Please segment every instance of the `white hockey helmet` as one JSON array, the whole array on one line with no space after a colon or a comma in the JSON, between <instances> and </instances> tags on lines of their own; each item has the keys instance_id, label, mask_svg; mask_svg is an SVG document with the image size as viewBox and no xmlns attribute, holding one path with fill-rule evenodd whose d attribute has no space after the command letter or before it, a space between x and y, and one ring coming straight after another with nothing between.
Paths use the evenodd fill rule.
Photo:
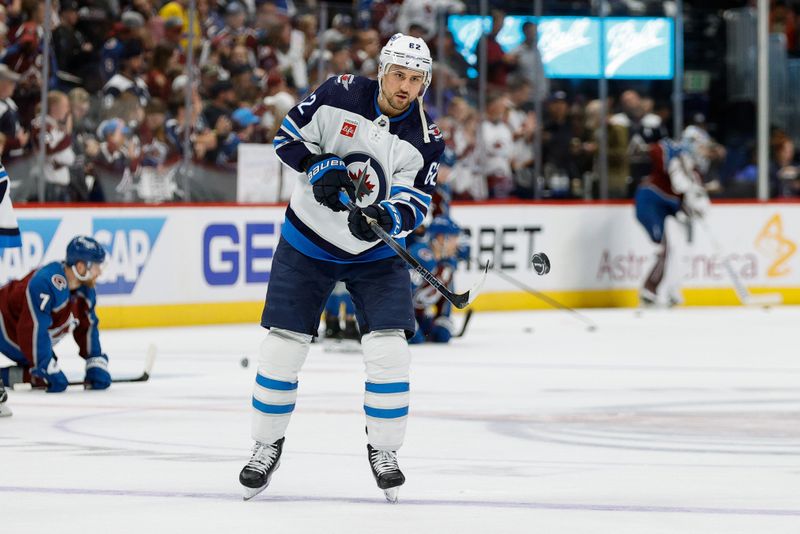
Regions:
<instances>
[{"instance_id":1,"label":"white hockey helmet","mask_svg":"<svg viewBox=\"0 0 800 534\"><path fill-rule=\"evenodd\" d=\"M681 139L681 145L693 159L699 171L704 174L708 169L710 163L709 159L711 150L714 144L708 133L703 129L697 126L690 125L682 132Z\"/></svg>"},{"instance_id":2,"label":"white hockey helmet","mask_svg":"<svg viewBox=\"0 0 800 534\"><path fill-rule=\"evenodd\" d=\"M399 33L395 33L382 49L379 56L378 81L381 82L390 65L395 64L402 67L422 72L424 76L422 96L430 85L432 78L432 61L430 51L424 40Z\"/></svg>"}]
</instances>

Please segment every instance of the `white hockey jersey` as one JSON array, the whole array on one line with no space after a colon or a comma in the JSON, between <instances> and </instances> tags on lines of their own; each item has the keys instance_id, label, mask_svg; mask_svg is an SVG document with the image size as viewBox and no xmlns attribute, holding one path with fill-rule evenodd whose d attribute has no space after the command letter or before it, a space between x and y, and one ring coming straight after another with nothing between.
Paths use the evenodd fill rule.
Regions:
<instances>
[{"instance_id":1,"label":"white hockey jersey","mask_svg":"<svg viewBox=\"0 0 800 534\"><path fill-rule=\"evenodd\" d=\"M377 103L378 81L347 74L328 79L311 95L289 111L273 141L278 156L287 166L304 173L303 162L314 154L332 153L344 160L351 178L355 183L363 182L357 193L357 204L362 207L383 201L391 202L402 215L401 231L395 237L402 243L404 237L422 223L428 211L438 171L439 159L445 147L439 128L426 117L430 143L424 143L421 122L416 100L401 116L389 118L381 112ZM283 238L297 250L310 257L342 263L371 261L391 257L394 253L384 242L371 243L354 238L348 229L347 212L334 212L315 201L311 184L303 173L293 192L282 231Z\"/></svg>"},{"instance_id":2,"label":"white hockey jersey","mask_svg":"<svg viewBox=\"0 0 800 534\"><path fill-rule=\"evenodd\" d=\"M21 236L13 210L10 195L10 183L8 174L0 163L0 249L17 247L21 246Z\"/></svg>"}]
</instances>

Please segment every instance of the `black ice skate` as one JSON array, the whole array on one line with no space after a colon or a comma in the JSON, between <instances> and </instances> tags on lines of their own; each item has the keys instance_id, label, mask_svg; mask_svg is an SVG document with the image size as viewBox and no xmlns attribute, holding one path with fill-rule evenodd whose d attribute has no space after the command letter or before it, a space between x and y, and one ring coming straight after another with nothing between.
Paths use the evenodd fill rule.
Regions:
<instances>
[{"instance_id":1,"label":"black ice skate","mask_svg":"<svg viewBox=\"0 0 800 534\"><path fill-rule=\"evenodd\" d=\"M339 317L326 318L326 326L324 338L326 340L338 340L342 339L342 331L341 327L339 323Z\"/></svg>"},{"instance_id":2,"label":"black ice skate","mask_svg":"<svg viewBox=\"0 0 800 534\"><path fill-rule=\"evenodd\" d=\"M367 444L368 456L372 471L377 483L378 487L383 490L387 501L392 503L396 503L398 499L399 487L405 482L405 478L403 474L400 470L397 461L397 455L395 451L385 451L374 449L371 445Z\"/></svg>"},{"instance_id":3,"label":"black ice skate","mask_svg":"<svg viewBox=\"0 0 800 534\"><path fill-rule=\"evenodd\" d=\"M240 483L244 486L244 500L250 499L265 489L269 484L273 473L279 467L282 450L282 446L285 438L282 438L271 444L256 442L253 448L253 452L250 460L240 473L239 478Z\"/></svg>"},{"instance_id":4,"label":"black ice skate","mask_svg":"<svg viewBox=\"0 0 800 534\"><path fill-rule=\"evenodd\" d=\"M348 318L345 323L345 328L342 333L342 339L347 340L351 340L355 341L360 344L361 342L361 336L357 324L356 320Z\"/></svg>"},{"instance_id":5,"label":"black ice skate","mask_svg":"<svg viewBox=\"0 0 800 534\"><path fill-rule=\"evenodd\" d=\"M4 417L11 416L12 412L6 403L8 396L3 384L2 380L0 380L0 417Z\"/></svg>"}]
</instances>

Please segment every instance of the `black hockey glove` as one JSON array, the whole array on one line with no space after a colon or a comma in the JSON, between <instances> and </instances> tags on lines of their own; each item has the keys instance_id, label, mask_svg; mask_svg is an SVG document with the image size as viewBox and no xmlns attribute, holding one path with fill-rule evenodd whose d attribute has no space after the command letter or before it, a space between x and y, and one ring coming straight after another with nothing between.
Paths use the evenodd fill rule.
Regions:
<instances>
[{"instance_id":1,"label":"black hockey glove","mask_svg":"<svg viewBox=\"0 0 800 534\"><path fill-rule=\"evenodd\" d=\"M366 218L368 217L376 221L381 228L391 235L395 225L391 215L386 208L378 204L374 204L363 208L358 207L350 212L348 216L348 227L353 236L361 240L370 242L379 240L378 236L370 226Z\"/></svg>"},{"instance_id":2,"label":"black hockey glove","mask_svg":"<svg viewBox=\"0 0 800 534\"><path fill-rule=\"evenodd\" d=\"M343 160L334 154L325 153L307 158L305 165L306 173L313 188L313 193L316 200L335 212L347 210L338 197L339 191L343 189L351 199L355 197L355 186L348 174L346 166Z\"/></svg>"}]
</instances>

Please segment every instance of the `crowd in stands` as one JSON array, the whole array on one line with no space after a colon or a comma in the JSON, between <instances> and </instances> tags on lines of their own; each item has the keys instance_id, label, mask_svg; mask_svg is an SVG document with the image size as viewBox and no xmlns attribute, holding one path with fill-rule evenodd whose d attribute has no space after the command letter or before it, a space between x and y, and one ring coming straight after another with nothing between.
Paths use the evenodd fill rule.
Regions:
<instances>
[{"instance_id":1,"label":"crowd in stands","mask_svg":"<svg viewBox=\"0 0 800 534\"><path fill-rule=\"evenodd\" d=\"M398 30L427 40L434 55L434 84L426 96L426 107L443 133L448 145L440 171L440 180L449 182L454 199L521 198L597 198L600 103L561 80L546 80L537 46L535 24L524 25L525 40L518 49L505 53L496 40L504 14L493 10L492 31L486 36L488 89L484 117L479 116L478 86L449 32L439 32L436 8L454 13L475 11L477 7L457 0L374 0L330 9L330 23L320 32L319 4L276 0L196 0L197 17L190 28L188 0L53 0L50 14L41 0L1 0L0 7L0 143L5 166L39 152L40 132L45 129L47 201L103 201L107 195L96 176L106 173L128 184L146 171L164 173L186 158L206 168L235 173L240 143L269 143L287 111L327 78L348 73L376 77L379 49ZM607 126L609 197L630 198L640 180L650 171L648 144L672 135L670 106L629 88L611 93ZM797 158L792 140L782 131L773 132L771 186L773 196L800 196ZM722 149L707 177L722 195L749 196L755 195L754 158L730 169ZM44 22L49 16L52 33L46 119L40 118ZM541 133L543 177L536 179L534 141ZM794 35L793 12L780 11L781 28ZM188 88L187 61L192 42L195 86ZM696 113L688 123L709 129L705 116ZM536 100L544 102L541 118L534 112Z\"/></svg>"}]
</instances>

